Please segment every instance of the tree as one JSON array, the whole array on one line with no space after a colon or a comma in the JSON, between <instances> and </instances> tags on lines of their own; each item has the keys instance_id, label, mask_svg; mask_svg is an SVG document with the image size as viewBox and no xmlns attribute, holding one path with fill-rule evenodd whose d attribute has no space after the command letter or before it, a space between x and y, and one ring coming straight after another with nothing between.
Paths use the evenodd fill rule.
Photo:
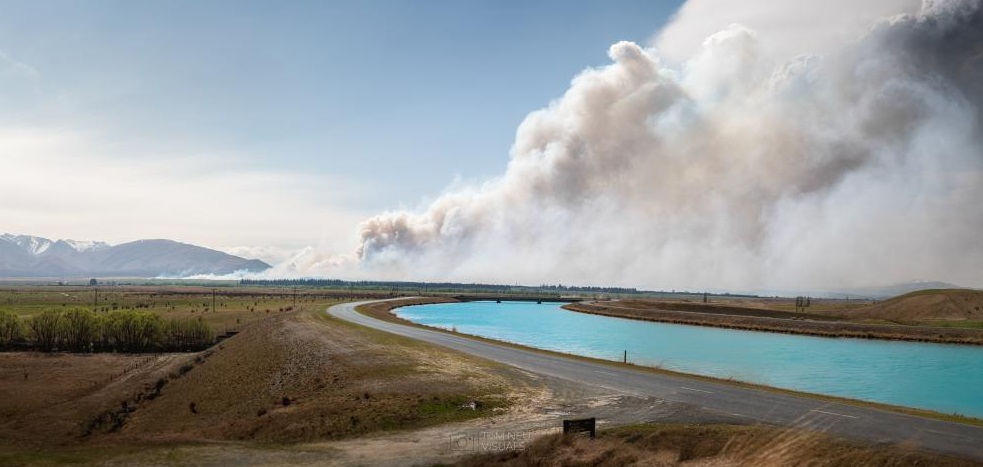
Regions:
<instances>
[{"instance_id":1,"label":"tree","mask_svg":"<svg viewBox=\"0 0 983 467\"><path fill-rule=\"evenodd\" d=\"M166 325L166 340L167 346L174 350L192 350L206 347L214 341L214 334L209 326L200 317L183 319L173 318L168 321Z\"/></svg>"},{"instance_id":2,"label":"tree","mask_svg":"<svg viewBox=\"0 0 983 467\"><path fill-rule=\"evenodd\" d=\"M107 315L104 324L104 333L106 342L113 350L125 352L141 352L153 350L157 350L162 347L165 336L164 322L159 316L150 312L114 311Z\"/></svg>"},{"instance_id":3,"label":"tree","mask_svg":"<svg viewBox=\"0 0 983 467\"><path fill-rule=\"evenodd\" d=\"M117 310L103 315L84 308L74 308L66 310L49 309L33 317L28 323L36 348L46 351L67 350L77 352L110 351L131 353L157 351L166 349L180 351L197 350L210 346L214 341L214 332L201 317L185 319L172 318L166 321L153 312L143 311ZM0 310L0 349L24 338L24 326L18 316L10 311Z\"/></svg>"},{"instance_id":4,"label":"tree","mask_svg":"<svg viewBox=\"0 0 983 467\"><path fill-rule=\"evenodd\" d=\"M75 352L87 352L92 350L93 343L98 340L99 335L100 321L99 317L93 311L81 308L74 308L64 312L61 319L62 337L67 347Z\"/></svg>"},{"instance_id":5,"label":"tree","mask_svg":"<svg viewBox=\"0 0 983 467\"><path fill-rule=\"evenodd\" d=\"M136 345L133 351L141 352L160 349L163 345L165 336L164 329L164 323L160 316L150 312L134 312L137 323L137 336Z\"/></svg>"},{"instance_id":6,"label":"tree","mask_svg":"<svg viewBox=\"0 0 983 467\"><path fill-rule=\"evenodd\" d=\"M24 331L22 322L19 316L13 312L8 310L0 310L0 347L6 347L22 339Z\"/></svg>"},{"instance_id":7,"label":"tree","mask_svg":"<svg viewBox=\"0 0 983 467\"><path fill-rule=\"evenodd\" d=\"M49 352L53 351L57 347L60 334L61 311L57 310L47 310L32 318L30 326L33 333L36 344L43 350Z\"/></svg>"}]
</instances>

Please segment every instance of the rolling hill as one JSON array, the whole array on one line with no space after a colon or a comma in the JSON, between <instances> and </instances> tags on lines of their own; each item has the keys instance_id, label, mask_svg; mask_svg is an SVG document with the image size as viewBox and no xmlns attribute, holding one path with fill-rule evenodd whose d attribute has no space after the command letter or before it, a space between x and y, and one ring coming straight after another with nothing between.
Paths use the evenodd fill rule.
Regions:
<instances>
[{"instance_id":1,"label":"rolling hill","mask_svg":"<svg viewBox=\"0 0 983 467\"><path fill-rule=\"evenodd\" d=\"M909 293L864 307L830 311L825 313L856 319L875 319L893 321L953 320L983 321L983 291L968 289L928 289Z\"/></svg>"}]
</instances>

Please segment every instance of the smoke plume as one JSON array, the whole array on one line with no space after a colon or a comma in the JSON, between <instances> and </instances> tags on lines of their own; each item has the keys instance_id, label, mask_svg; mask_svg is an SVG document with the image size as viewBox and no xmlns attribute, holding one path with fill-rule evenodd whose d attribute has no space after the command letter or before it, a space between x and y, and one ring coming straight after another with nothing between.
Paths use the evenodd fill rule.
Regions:
<instances>
[{"instance_id":1,"label":"smoke plume","mask_svg":"<svg viewBox=\"0 0 983 467\"><path fill-rule=\"evenodd\" d=\"M983 286L983 140L983 8L979 1L928 1L911 9L910 1L878 2L882 10L902 13L871 21L855 34L803 38L810 55L788 53L796 45L767 27L754 30L753 17L713 33L687 55L686 46L673 49L674 57L662 59L658 48L704 26L687 9L699 11L712 1L690 1L651 48L624 41L609 47L610 65L581 72L563 96L527 117L517 131L506 172L494 181L445 193L420 212L386 212L361 223L356 263L362 274L380 278L473 280L530 283L617 284L645 287L742 289L859 286L923 278ZM809 8L784 8L785 21L808 22Z\"/></svg>"}]
</instances>

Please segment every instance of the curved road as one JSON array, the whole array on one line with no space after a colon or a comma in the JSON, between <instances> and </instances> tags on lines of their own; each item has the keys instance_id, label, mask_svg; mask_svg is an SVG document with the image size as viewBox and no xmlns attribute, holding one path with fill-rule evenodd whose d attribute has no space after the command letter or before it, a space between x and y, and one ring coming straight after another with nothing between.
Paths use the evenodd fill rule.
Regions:
<instances>
[{"instance_id":1,"label":"curved road","mask_svg":"<svg viewBox=\"0 0 983 467\"><path fill-rule=\"evenodd\" d=\"M380 330L428 342L520 368L534 373L556 377L629 394L651 396L670 401L696 405L722 413L780 426L805 426L843 436L890 443L907 442L928 449L983 461L983 428L908 415L870 408L828 402L810 398L740 387L693 378L654 373L570 358L481 341L447 333L383 321L356 312L355 307L367 302L334 305L327 312L338 318Z\"/></svg>"}]
</instances>

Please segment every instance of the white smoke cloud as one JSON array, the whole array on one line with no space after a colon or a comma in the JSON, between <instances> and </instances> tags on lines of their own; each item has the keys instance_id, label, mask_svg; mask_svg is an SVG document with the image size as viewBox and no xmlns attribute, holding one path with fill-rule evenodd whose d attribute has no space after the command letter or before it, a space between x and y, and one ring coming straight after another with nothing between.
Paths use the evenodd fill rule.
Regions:
<instances>
[{"instance_id":1,"label":"white smoke cloud","mask_svg":"<svg viewBox=\"0 0 983 467\"><path fill-rule=\"evenodd\" d=\"M331 258L312 251L293 260L292 272L401 279L612 284L667 288L724 287L734 289L859 286L928 278L980 286L983 245L977 239L983 230L983 130L983 8L975 1L927 1L919 8L910 1L829 3L762 0L719 9L707 23L701 13L711 6L738 2L689 1L650 49L625 41L610 47L611 65L582 72L562 97L528 116L518 129L507 170L499 179L444 194L423 210L382 213L360 224L361 243L354 258ZM686 44L708 26L723 26L690 52ZM824 26L844 24L833 34Z\"/></svg>"},{"instance_id":2,"label":"white smoke cloud","mask_svg":"<svg viewBox=\"0 0 983 467\"><path fill-rule=\"evenodd\" d=\"M663 57L681 64L696 54L707 37L736 23L759 32L762 44L769 54L783 60L787 60L803 54L820 55L835 53L845 43L863 36L876 20L900 14L910 14L919 11L922 0L766 0L744 1L716 0L689 0L680 9L669 24L658 33L653 43Z\"/></svg>"}]
</instances>

